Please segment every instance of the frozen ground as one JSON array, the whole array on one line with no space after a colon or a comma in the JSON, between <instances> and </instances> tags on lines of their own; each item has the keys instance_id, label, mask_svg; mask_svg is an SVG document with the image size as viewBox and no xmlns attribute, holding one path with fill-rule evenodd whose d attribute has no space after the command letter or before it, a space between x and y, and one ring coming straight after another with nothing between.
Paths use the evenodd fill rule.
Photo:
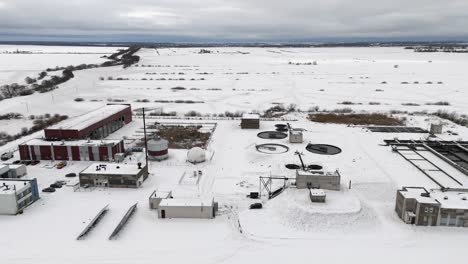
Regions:
<instances>
[{"instance_id":1,"label":"frozen ground","mask_svg":"<svg viewBox=\"0 0 468 264\"><path fill-rule=\"evenodd\" d=\"M405 185L432 188L436 186L415 168L388 147L381 146L384 138L419 139L422 134L394 134L372 133L363 128L311 123L301 114L294 114L298 121L290 123L295 127L306 129L304 144L291 145L286 139L273 141L290 146L289 152L275 156L256 152L255 145L272 141L257 138L257 132L274 129L275 122L262 122L261 130L240 130L239 121L219 121L208 150L214 154L209 162L196 166L185 163L186 150L170 150L170 160L150 163L151 176L140 189L97 189L75 192L72 187L65 187L52 194L41 193L41 199L18 216L0 216L2 263L248 263L268 262L273 263L374 263L463 261L463 252L468 240L468 229L436 227L427 228L405 225L394 213L395 190ZM227 110L264 110L274 102L295 103L302 108L318 105L323 108L339 108L338 102L346 100L364 103L352 107L357 109L380 110L403 109L401 102L418 102L421 107L406 107L410 110L437 109L442 107L424 106L426 102L445 100L452 104L447 109L466 113L468 108L463 98L467 92L464 71L468 63L464 54L419 54L395 48L313 49L270 50L266 49L227 49L215 49L220 53L201 55L196 53L197 49L159 50L160 56L153 50L143 50L141 65L168 65L172 67L143 67L96 69L77 72L74 79L52 94L39 94L0 102L0 112L14 112L27 113L22 101L26 101L34 113L56 112L76 116L105 104L108 98L161 100L190 99L203 100L205 104L189 104L132 103L133 109L139 106L162 107L167 111L218 113ZM268 174L292 176L294 172L284 168L284 164L300 162L292 153L297 150L303 151L306 164L321 164L330 170L338 169L342 175L342 191L327 193L328 202L323 205L309 204L307 191L291 188L270 201L264 200L265 209L253 211L246 209L254 201L245 197L247 193L258 190L259 176ZM155 189L173 190L176 196L214 196L221 206L219 216L212 220L157 219L157 212L148 209L148 197ZM90 163L74 161L62 170L46 168L47 161L29 167L29 177L37 177L41 189L58 180L65 180L65 173L82 171ZM184 77L205 78L205 81L99 81L99 76L131 78L144 77L144 72L157 72L151 78L161 78L163 72L185 72ZM109 212L85 240L76 242L75 237L101 207L109 203ZM116 241L107 241L108 236L128 207L137 202L137 212ZM337 145L344 151L336 156L324 156L306 152L305 147L309 142ZM203 175L199 185L178 185L182 173L202 169ZM136 118L132 123L113 134L109 138L133 137L143 122ZM431 120L423 116L409 116L408 124L427 128ZM449 124L451 130L458 132L459 136L441 135L445 139L468 138L468 129ZM402 81L443 81L442 85L401 85ZM196 87L202 90L170 91L173 86ZM288 61L297 62L317 61L318 65L289 65ZM81 96L87 100L79 104L72 100ZM382 103L376 106L366 105L370 100ZM197 70L216 74L196 75ZM0 148L0 151L11 148L11 144ZM250 52L246 54L234 53L239 50ZM175 65L191 65L191 67L173 67ZM206 90L219 87L221 91ZM352 180L352 189L346 188Z\"/></svg>"}]
</instances>

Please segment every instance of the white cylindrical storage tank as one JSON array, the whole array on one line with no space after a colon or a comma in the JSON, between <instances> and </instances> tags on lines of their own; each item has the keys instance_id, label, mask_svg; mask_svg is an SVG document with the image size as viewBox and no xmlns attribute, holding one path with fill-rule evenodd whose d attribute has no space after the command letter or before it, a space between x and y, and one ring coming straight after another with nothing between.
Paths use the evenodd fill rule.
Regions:
<instances>
[{"instance_id":1,"label":"white cylindrical storage tank","mask_svg":"<svg viewBox=\"0 0 468 264\"><path fill-rule=\"evenodd\" d=\"M168 158L168 141L164 139L159 138L155 138L148 141L147 145L148 149L148 157L150 160L154 160L159 161L164 160Z\"/></svg>"},{"instance_id":2,"label":"white cylindrical storage tank","mask_svg":"<svg viewBox=\"0 0 468 264\"><path fill-rule=\"evenodd\" d=\"M190 149L187 154L187 161L194 164L204 162L206 158L205 150L199 147L195 147L191 149Z\"/></svg>"}]
</instances>

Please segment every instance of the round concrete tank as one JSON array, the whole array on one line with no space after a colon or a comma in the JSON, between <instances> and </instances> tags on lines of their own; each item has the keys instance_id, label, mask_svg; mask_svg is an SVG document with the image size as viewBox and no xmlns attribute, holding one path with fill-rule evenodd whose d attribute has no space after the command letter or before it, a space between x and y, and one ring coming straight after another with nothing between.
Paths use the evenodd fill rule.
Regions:
<instances>
[{"instance_id":1,"label":"round concrete tank","mask_svg":"<svg viewBox=\"0 0 468 264\"><path fill-rule=\"evenodd\" d=\"M204 162L206 158L205 150L199 147L195 147L191 149L190 149L187 154L187 161L194 164Z\"/></svg>"},{"instance_id":2,"label":"round concrete tank","mask_svg":"<svg viewBox=\"0 0 468 264\"><path fill-rule=\"evenodd\" d=\"M164 160L168 158L168 141L164 139L159 138L155 138L148 141L147 145L148 147L148 157L150 160L154 160L159 161Z\"/></svg>"}]
</instances>

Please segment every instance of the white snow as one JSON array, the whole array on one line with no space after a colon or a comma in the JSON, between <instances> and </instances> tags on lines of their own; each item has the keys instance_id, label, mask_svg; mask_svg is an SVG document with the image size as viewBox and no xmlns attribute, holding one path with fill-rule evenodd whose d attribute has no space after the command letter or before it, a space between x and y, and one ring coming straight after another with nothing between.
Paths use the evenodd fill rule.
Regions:
<instances>
[{"instance_id":1,"label":"white snow","mask_svg":"<svg viewBox=\"0 0 468 264\"><path fill-rule=\"evenodd\" d=\"M212 120L217 126L207 150L211 156L206 162L195 165L186 162L187 150L170 150L168 160L149 163L150 176L139 189L122 189L100 188L76 191L67 185L53 193L41 193L41 199L16 216L0 216L0 221L3 233L0 239L3 263L150 263L154 262L187 263L308 263L312 261L331 263L463 262L465 246L468 242L468 228L419 227L403 224L394 211L396 191L403 186L422 186L429 190L439 187L389 147L382 145L384 139L422 139L424 134L372 133L361 127L311 123L302 112L294 114L293 128L303 128L304 144L290 144L287 138L273 141L258 138L257 133L264 130L274 130L276 122L261 121L261 130L240 130L240 120ZM212 54L198 54L198 49L158 49L144 49L137 53L142 59L138 67L117 67L93 69L75 72L76 77L52 92L0 101L0 113L17 112L27 115L59 112L74 118L105 105L109 99L122 99L134 108L144 107L184 113L192 110L204 113L264 110L277 103L294 104L304 110L314 106L329 109L350 107L355 110L382 111L398 110L417 111L442 109L468 114L467 54L435 53L417 53L399 48L310 48L304 49L216 48ZM297 150L303 152L305 164L322 164L330 170L339 169L342 183L342 191L327 191L327 203L310 203L308 190L299 190L291 187L272 200L246 198L247 193L259 191L259 176L277 175L294 178L295 171L286 169L285 164L299 164L299 158L292 154ZM219 212L215 219L158 219L156 210L148 209L148 197L158 189L173 191L175 197L214 197L219 204ZM59 180L74 181L64 177L66 173L82 171L94 163L83 161L71 161L61 170L51 168L52 161L28 167L28 177L37 177L40 190ZM8 64L15 64L14 75L23 69L36 70L45 66L33 67L35 55L17 55L13 58L0 53L0 70L8 70ZM85 240L77 242L74 238L106 203L110 210ZM138 201L137 210L116 241L106 239L128 208ZM308 142L339 146L344 152L333 156L313 154L304 150ZM133 122L108 137L112 139L126 137L133 138L143 126L141 119L135 117ZM271 155L257 152L255 145L269 142L283 144L291 148L287 153ZM409 125L428 129L430 124L441 119L421 115L404 115ZM445 133L439 137L446 140L468 139L468 129L448 122L444 131L451 130L460 134L455 137ZM197 186L188 186L178 183L184 172L204 171ZM77 64L61 53L59 62L49 54L37 54L59 65ZM43 136L41 132L0 147L0 151L11 149L30 138ZM154 100L196 100L205 102L200 104L163 103ZM317 61L317 65L288 65L289 61ZM262 201L264 209L249 210L249 204ZM456 174L465 189L468 184L466 175ZM449 101L449 106L424 105L436 101ZM199 121L173 119L156 121L203 123ZM124 161L135 168L137 157ZM340 105L344 101L353 101L355 105ZM85 102L73 102L76 97L84 98ZM411 101L421 106L403 106ZM141 67L141 65L161 65L165 67ZM186 90L172 90L177 86L184 86ZM276 188L283 185L283 181L273 183ZM148 103L134 101L138 99L149 99ZM166 80L176 76L185 80ZM121 81L106 78L128 78ZM23 58L17 64L14 58ZM377 101L381 105L368 105Z\"/></svg>"}]
</instances>

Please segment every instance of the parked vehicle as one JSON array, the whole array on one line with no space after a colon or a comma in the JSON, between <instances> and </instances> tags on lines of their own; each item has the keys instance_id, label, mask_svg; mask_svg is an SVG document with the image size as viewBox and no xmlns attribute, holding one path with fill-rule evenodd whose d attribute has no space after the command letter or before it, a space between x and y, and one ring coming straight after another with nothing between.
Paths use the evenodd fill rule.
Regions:
<instances>
[{"instance_id":1,"label":"parked vehicle","mask_svg":"<svg viewBox=\"0 0 468 264\"><path fill-rule=\"evenodd\" d=\"M50 185L50 187L55 189L60 188L62 188L62 185L60 184L54 183Z\"/></svg>"},{"instance_id":2,"label":"parked vehicle","mask_svg":"<svg viewBox=\"0 0 468 264\"><path fill-rule=\"evenodd\" d=\"M28 160L23 160L19 163L26 165L31 165L32 163L32 161Z\"/></svg>"},{"instance_id":3,"label":"parked vehicle","mask_svg":"<svg viewBox=\"0 0 468 264\"><path fill-rule=\"evenodd\" d=\"M55 192L55 188L51 187L47 187L47 188L42 189L42 192L52 193Z\"/></svg>"},{"instance_id":4,"label":"parked vehicle","mask_svg":"<svg viewBox=\"0 0 468 264\"><path fill-rule=\"evenodd\" d=\"M262 209L263 205L262 207L262 203L255 203L250 205L250 209Z\"/></svg>"},{"instance_id":5,"label":"parked vehicle","mask_svg":"<svg viewBox=\"0 0 468 264\"><path fill-rule=\"evenodd\" d=\"M56 166L57 169L61 169L65 167L67 164L65 161L61 161L63 162L59 162Z\"/></svg>"},{"instance_id":6,"label":"parked vehicle","mask_svg":"<svg viewBox=\"0 0 468 264\"><path fill-rule=\"evenodd\" d=\"M13 152L9 151L10 152L6 152L1 155L1 160L4 161L11 159L13 156Z\"/></svg>"},{"instance_id":7,"label":"parked vehicle","mask_svg":"<svg viewBox=\"0 0 468 264\"><path fill-rule=\"evenodd\" d=\"M68 178L72 177L76 177L78 175L75 173L69 173L64 176L66 177L70 177Z\"/></svg>"}]
</instances>

